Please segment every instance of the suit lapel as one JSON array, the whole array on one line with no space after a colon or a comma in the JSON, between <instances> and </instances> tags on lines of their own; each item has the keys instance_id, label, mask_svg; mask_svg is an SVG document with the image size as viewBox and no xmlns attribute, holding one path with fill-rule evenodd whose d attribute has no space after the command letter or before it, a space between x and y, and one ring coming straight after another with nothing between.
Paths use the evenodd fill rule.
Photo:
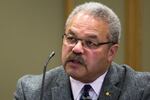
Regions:
<instances>
[{"instance_id":1,"label":"suit lapel","mask_svg":"<svg viewBox=\"0 0 150 100\"><path fill-rule=\"evenodd\" d=\"M118 100L121 93L121 88L123 85L122 79L124 79L123 76L124 76L123 73L124 73L122 69L123 68L119 68L118 65L114 64L112 64L108 71L108 72L104 80L104 83L103 83L101 92L99 96L99 99L97 100Z\"/></svg>"},{"instance_id":2,"label":"suit lapel","mask_svg":"<svg viewBox=\"0 0 150 100\"><path fill-rule=\"evenodd\" d=\"M99 96L99 99L97 100L118 100L119 96L120 96L121 90L113 85L107 85L109 86L104 86L104 87L101 92Z\"/></svg>"},{"instance_id":3,"label":"suit lapel","mask_svg":"<svg viewBox=\"0 0 150 100\"><path fill-rule=\"evenodd\" d=\"M52 100L72 100L71 96L71 92L69 92L69 91L64 88L66 87L56 87L52 89Z\"/></svg>"},{"instance_id":4,"label":"suit lapel","mask_svg":"<svg viewBox=\"0 0 150 100\"><path fill-rule=\"evenodd\" d=\"M64 76L66 77L63 77L63 79L56 82L57 85L58 83L58 86L54 87L51 89L52 93L52 100L73 100L72 97L72 93L70 85L69 77L68 76Z\"/></svg>"}]
</instances>

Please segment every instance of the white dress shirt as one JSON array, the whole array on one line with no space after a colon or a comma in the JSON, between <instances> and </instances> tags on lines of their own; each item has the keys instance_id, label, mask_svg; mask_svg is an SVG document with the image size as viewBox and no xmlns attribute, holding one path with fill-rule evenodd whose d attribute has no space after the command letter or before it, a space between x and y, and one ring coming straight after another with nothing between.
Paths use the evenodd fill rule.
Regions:
<instances>
[{"instance_id":1,"label":"white dress shirt","mask_svg":"<svg viewBox=\"0 0 150 100\"><path fill-rule=\"evenodd\" d=\"M91 85L92 88L89 92L89 94L92 99L93 100L97 100L98 96L99 96L102 85L103 82L107 72L107 70L104 74L99 77L94 81L90 83L83 83L79 81L74 79L75 78L70 77L71 86L74 100L79 100L81 95L81 91L84 86L84 85L88 84Z\"/></svg>"}]
</instances>

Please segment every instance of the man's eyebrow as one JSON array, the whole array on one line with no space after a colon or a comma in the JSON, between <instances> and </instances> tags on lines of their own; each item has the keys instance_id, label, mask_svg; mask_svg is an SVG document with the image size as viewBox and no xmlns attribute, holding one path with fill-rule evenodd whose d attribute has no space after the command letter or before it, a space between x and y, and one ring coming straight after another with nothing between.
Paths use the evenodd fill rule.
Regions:
<instances>
[{"instance_id":1,"label":"man's eyebrow","mask_svg":"<svg viewBox=\"0 0 150 100\"><path fill-rule=\"evenodd\" d=\"M71 30L69 30L67 34L74 35L76 35L74 34L76 33Z\"/></svg>"},{"instance_id":2,"label":"man's eyebrow","mask_svg":"<svg viewBox=\"0 0 150 100\"><path fill-rule=\"evenodd\" d=\"M87 35L87 38L97 39L98 37L95 35Z\"/></svg>"},{"instance_id":3,"label":"man's eyebrow","mask_svg":"<svg viewBox=\"0 0 150 100\"><path fill-rule=\"evenodd\" d=\"M93 34L88 34L87 33L86 38L93 39L97 39L99 38L95 35ZM76 36L75 32L74 32L71 30L69 30L67 34L69 34L75 36Z\"/></svg>"}]
</instances>

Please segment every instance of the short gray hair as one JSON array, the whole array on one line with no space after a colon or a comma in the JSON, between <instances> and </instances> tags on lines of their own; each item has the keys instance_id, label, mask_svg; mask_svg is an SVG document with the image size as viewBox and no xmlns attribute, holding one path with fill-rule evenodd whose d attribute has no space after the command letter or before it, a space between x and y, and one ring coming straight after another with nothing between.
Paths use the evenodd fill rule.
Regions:
<instances>
[{"instance_id":1,"label":"short gray hair","mask_svg":"<svg viewBox=\"0 0 150 100\"><path fill-rule=\"evenodd\" d=\"M107 23L108 23L109 27L109 31L110 37L109 35L109 40L115 43L118 43L120 39L121 35L121 26L120 21L118 17L111 9L104 5L100 3L96 2L89 2L82 4L76 7L71 13L68 18L66 22L66 26L65 26L66 28L74 16L81 12L86 12L90 15L91 15L96 18L100 18L101 19Z\"/></svg>"}]
</instances>

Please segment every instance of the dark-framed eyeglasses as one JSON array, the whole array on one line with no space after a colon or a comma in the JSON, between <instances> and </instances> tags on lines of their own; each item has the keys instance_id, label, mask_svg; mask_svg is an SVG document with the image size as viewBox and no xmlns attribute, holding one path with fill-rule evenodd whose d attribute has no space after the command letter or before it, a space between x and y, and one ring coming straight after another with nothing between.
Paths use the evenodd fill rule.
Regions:
<instances>
[{"instance_id":1,"label":"dark-framed eyeglasses","mask_svg":"<svg viewBox=\"0 0 150 100\"><path fill-rule=\"evenodd\" d=\"M64 41L62 42L65 42L67 45L74 46L79 42L77 41L81 41L83 47L90 49L96 49L102 45L108 44L112 44L112 45L117 43L111 41L103 42L98 42L88 39L80 39L75 36L74 36L70 34L64 34L63 37Z\"/></svg>"}]
</instances>

